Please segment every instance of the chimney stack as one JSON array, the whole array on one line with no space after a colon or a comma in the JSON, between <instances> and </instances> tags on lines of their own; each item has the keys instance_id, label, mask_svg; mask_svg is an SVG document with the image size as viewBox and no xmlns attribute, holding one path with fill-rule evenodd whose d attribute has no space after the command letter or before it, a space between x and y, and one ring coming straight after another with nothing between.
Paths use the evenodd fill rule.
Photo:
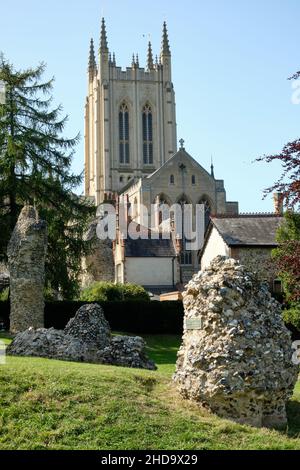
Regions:
<instances>
[{"instance_id":1,"label":"chimney stack","mask_svg":"<svg viewBox=\"0 0 300 470\"><path fill-rule=\"evenodd\" d=\"M180 236L179 233L176 237L175 243L175 247L176 255L179 256L181 254L182 250L182 241Z\"/></svg>"},{"instance_id":2,"label":"chimney stack","mask_svg":"<svg viewBox=\"0 0 300 470\"><path fill-rule=\"evenodd\" d=\"M283 215L283 209L284 195L281 193L274 193L273 197L274 201L274 206L275 214L278 215Z\"/></svg>"}]
</instances>

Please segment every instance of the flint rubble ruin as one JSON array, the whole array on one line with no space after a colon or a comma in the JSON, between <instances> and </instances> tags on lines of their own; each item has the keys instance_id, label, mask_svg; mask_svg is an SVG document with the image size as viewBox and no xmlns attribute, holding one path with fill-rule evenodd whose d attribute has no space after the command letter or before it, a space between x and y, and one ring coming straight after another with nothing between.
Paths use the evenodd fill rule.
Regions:
<instances>
[{"instance_id":1,"label":"flint rubble ruin","mask_svg":"<svg viewBox=\"0 0 300 470\"><path fill-rule=\"evenodd\" d=\"M194 276L187 286L184 296L185 320L183 342L178 355L177 367L174 379L182 396L196 402L222 417L255 426L282 427L287 424L286 403L292 395L298 374L298 367L293 364L291 335L283 323L280 304L272 298L266 285L257 280L253 274L235 260L219 256L203 271Z\"/></svg>"},{"instance_id":2,"label":"flint rubble ruin","mask_svg":"<svg viewBox=\"0 0 300 470\"><path fill-rule=\"evenodd\" d=\"M45 261L47 249L47 228L46 223L38 218L38 214L34 207L30 206L25 206L21 212L9 243L8 248L8 265L10 276L10 298L11 302L10 321L10 332L15 333L25 330L29 327L40 328L44 326L44 294L45 272Z\"/></svg>"},{"instance_id":3,"label":"flint rubble ruin","mask_svg":"<svg viewBox=\"0 0 300 470\"><path fill-rule=\"evenodd\" d=\"M102 308L96 304L82 306L73 318L69 322L64 330L46 329L36 329L30 328L16 335L12 343L8 348L9 355L39 357L69 361L114 365L126 367L139 368L154 370L156 369L155 363L148 358L145 351L146 345L143 339L139 337L119 336L112 336L110 327L104 316Z\"/></svg>"}]
</instances>

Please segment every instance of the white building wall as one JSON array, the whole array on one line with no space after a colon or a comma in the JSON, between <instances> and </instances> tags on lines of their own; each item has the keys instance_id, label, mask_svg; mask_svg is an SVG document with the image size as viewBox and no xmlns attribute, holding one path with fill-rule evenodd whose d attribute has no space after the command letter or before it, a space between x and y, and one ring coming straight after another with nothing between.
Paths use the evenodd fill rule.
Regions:
<instances>
[{"instance_id":1,"label":"white building wall","mask_svg":"<svg viewBox=\"0 0 300 470\"><path fill-rule=\"evenodd\" d=\"M153 286L173 286L172 271L172 258L146 258L126 258L126 282L140 284L138 285ZM177 270L176 263L174 263L175 275L175 285L178 281L177 277Z\"/></svg>"},{"instance_id":2,"label":"white building wall","mask_svg":"<svg viewBox=\"0 0 300 470\"><path fill-rule=\"evenodd\" d=\"M214 226L213 228L201 259L201 270L209 266L212 260L219 255L224 256L230 256L230 249L224 241Z\"/></svg>"}]
</instances>

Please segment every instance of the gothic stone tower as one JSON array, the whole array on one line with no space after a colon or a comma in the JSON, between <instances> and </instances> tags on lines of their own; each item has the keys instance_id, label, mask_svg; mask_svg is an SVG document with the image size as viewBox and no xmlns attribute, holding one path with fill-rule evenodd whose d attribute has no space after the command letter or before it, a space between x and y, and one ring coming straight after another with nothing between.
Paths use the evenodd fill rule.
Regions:
<instances>
[{"instance_id":1,"label":"gothic stone tower","mask_svg":"<svg viewBox=\"0 0 300 470\"><path fill-rule=\"evenodd\" d=\"M146 69L140 67L138 56L133 56L131 67L127 67L125 71L116 65L115 55L109 52L104 18L102 19L99 56L99 64L96 63L93 40L91 40L88 74L88 93L85 109L85 195L93 197L97 205L103 201L105 193L118 192L132 179L147 176L162 166L177 151L175 96L172 82L171 65L171 55L166 22L163 26L163 37L160 57L154 63L151 44L149 41Z\"/></svg>"}]
</instances>

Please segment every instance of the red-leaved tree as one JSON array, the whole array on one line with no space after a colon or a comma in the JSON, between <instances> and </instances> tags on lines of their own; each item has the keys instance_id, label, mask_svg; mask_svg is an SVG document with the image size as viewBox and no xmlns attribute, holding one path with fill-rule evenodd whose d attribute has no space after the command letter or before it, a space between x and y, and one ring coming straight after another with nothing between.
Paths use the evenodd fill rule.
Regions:
<instances>
[{"instance_id":1,"label":"red-leaved tree","mask_svg":"<svg viewBox=\"0 0 300 470\"><path fill-rule=\"evenodd\" d=\"M278 180L271 186L264 190L264 195L266 196L271 193L276 192L282 193L285 205L287 209L295 209L300 203L300 138L294 141L286 144L280 153L272 155L266 155L257 159L257 161L264 161L268 163L275 161L280 161L282 168L282 173Z\"/></svg>"},{"instance_id":2,"label":"red-leaved tree","mask_svg":"<svg viewBox=\"0 0 300 470\"><path fill-rule=\"evenodd\" d=\"M273 192L277 192L282 194L284 205L287 210L283 223L277 234L278 247L273 253L273 258L280 276L282 280L287 300L293 302L300 302L300 214L296 212L300 205L300 138L290 142L285 145L280 153L260 157L255 161L271 163L275 161L280 163L282 168L281 174L277 181L272 185L264 190L264 197ZM288 79L295 80L300 77L300 71Z\"/></svg>"}]
</instances>

